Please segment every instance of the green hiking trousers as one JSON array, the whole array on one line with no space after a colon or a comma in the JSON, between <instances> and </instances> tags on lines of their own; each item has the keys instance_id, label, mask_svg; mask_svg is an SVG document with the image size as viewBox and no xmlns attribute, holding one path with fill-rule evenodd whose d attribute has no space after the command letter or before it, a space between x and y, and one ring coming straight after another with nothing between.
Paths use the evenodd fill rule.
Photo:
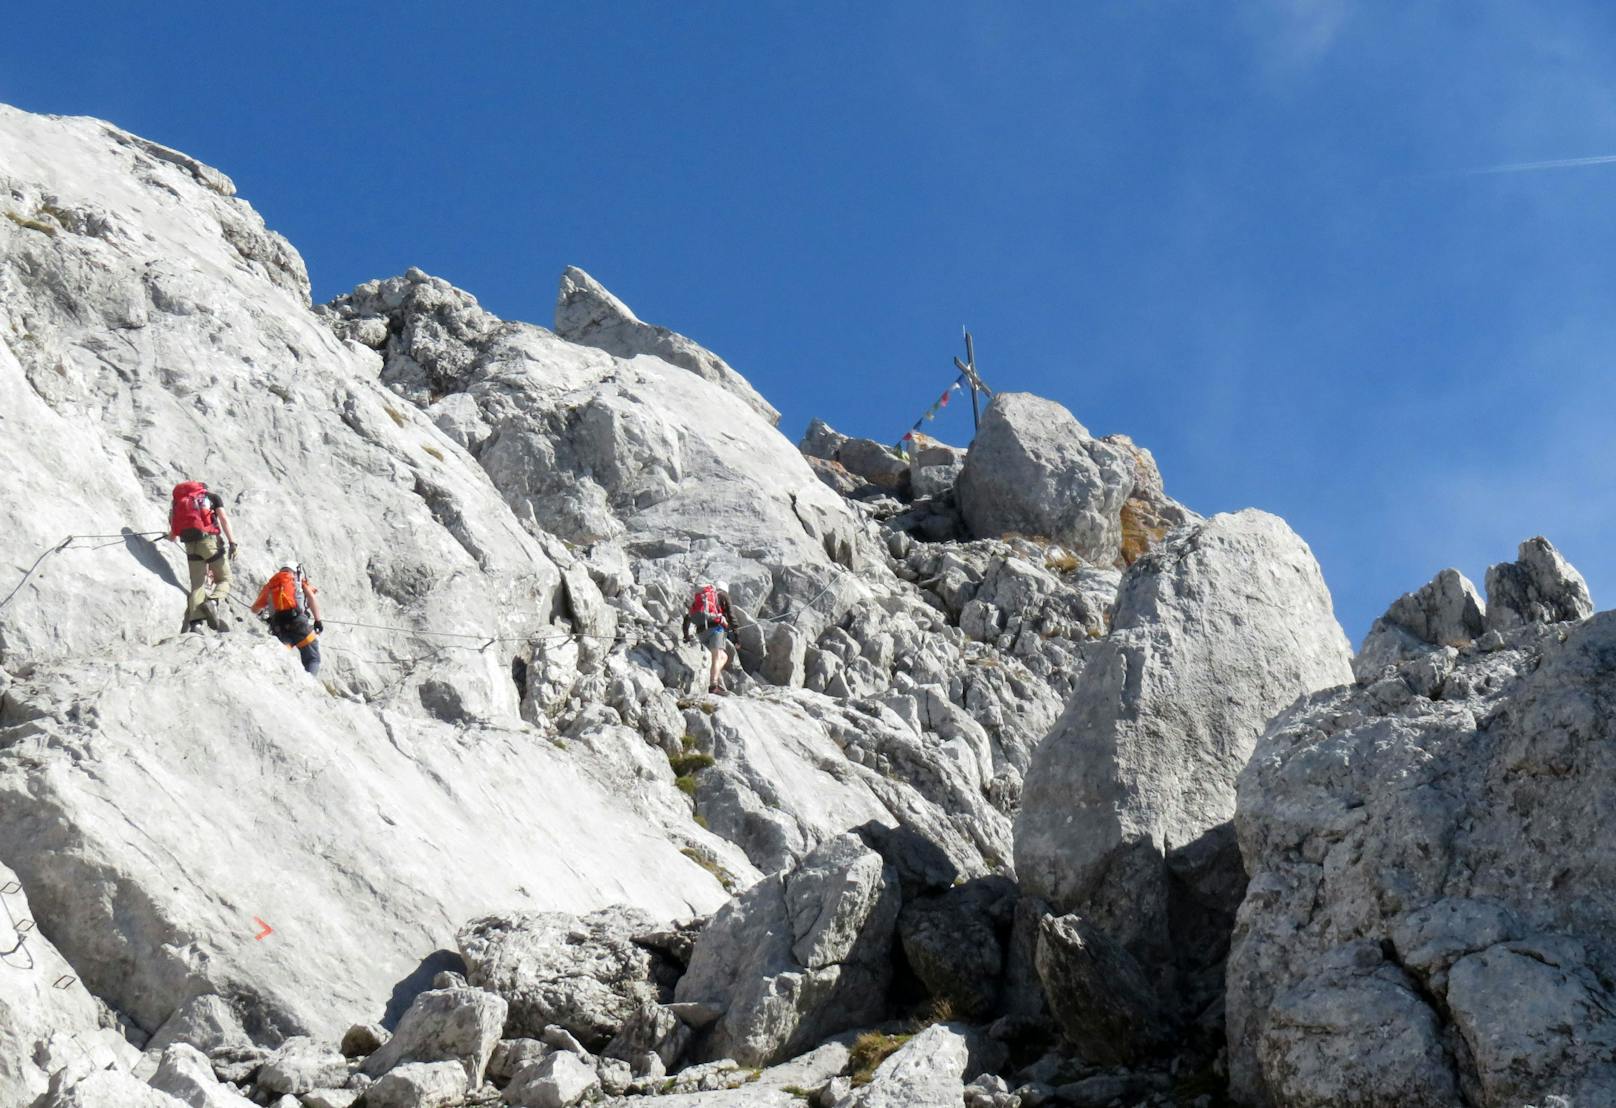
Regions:
<instances>
[{"instance_id":1,"label":"green hiking trousers","mask_svg":"<svg viewBox=\"0 0 1616 1108\"><path fill-rule=\"evenodd\" d=\"M225 541L221 535L208 535L199 540L185 542L190 589L185 619L187 623L205 618L201 606L208 600L222 601L230 594L231 570ZM209 568L213 574L213 581L210 589L207 579Z\"/></svg>"}]
</instances>

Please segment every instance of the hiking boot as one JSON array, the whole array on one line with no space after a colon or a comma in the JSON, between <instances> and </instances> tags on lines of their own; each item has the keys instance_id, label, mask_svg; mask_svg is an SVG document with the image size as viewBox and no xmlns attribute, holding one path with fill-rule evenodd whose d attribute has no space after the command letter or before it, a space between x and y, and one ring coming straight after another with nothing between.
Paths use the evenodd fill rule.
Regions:
<instances>
[{"instance_id":1,"label":"hiking boot","mask_svg":"<svg viewBox=\"0 0 1616 1108\"><path fill-rule=\"evenodd\" d=\"M196 633L200 634L204 625L204 620L189 620L182 623L182 633Z\"/></svg>"},{"instance_id":2,"label":"hiking boot","mask_svg":"<svg viewBox=\"0 0 1616 1108\"><path fill-rule=\"evenodd\" d=\"M231 626L224 618L219 608L217 600L208 600L203 605L203 611L207 625L217 632L228 632Z\"/></svg>"},{"instance_id":3,"label":"hiking boot","mask_svg":"<svg viewBox=\"0 0 1616 1108\"><path fill-rule=\"evenodd\" d=\"M721 684L715 683L710 686L708 691L710 695L714 695L721 696L728 695L727 691Z\"/></svg>"}]
</instances>

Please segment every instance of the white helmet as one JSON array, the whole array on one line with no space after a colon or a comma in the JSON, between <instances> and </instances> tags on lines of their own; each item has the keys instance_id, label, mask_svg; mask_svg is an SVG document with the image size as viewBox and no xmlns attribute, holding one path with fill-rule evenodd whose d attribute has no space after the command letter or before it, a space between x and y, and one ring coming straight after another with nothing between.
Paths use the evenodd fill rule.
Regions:
<instances>
[{"instance_id":1,"label":"white helmet","mask_svg":"<svg viewBox=\"0 0 1616 1108\"><path fill-rule=\"evenodd\" d=\"M300 565L294 555L287 553L281 559L279 565L279 569L297 572L300 570Z\"/></svg>"},{"instance_id":2,"label":"white helmet","mask_svg":"<svg viewBox=\"0 0 1616 1108\"><path fill-rule=\"evenodd\" d=\"M727 581L719 580L714 583L714 587L718 592L725 593L729 592L729 586Z\"/></svg>"}]
</instances>

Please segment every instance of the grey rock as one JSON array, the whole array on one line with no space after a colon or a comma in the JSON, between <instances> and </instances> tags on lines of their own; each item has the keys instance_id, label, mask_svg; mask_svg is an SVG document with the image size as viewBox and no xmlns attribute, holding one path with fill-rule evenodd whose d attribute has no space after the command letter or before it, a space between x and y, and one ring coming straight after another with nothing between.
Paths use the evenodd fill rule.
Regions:
<instances>
[{"instance_id":1,"label":"grey rock","mask_svg":"<svg viewBox=\"0 0 1616 1108\"><path fill-rule=\"evenodd\" d=\"M219 1083L206 1056L195 1047L182 1042L168 1046L163 1052L156 1072L149 1081L150 1086L168 1094L194 1108L249 1108L251 1101Z\"/></svg>"},{"instance_id":2,"label":"grey rock","mask_svg":"<svg viewBox=\"0 0 1616 1108\"><path fill-rule=\"evenodd\" d=\"M572 1108L600 1086L599 1080L594 1069L570 1052L556 1052L539 1062L530 1064L517 1072L504 1092L504 1102L519 1108Z\"/></svg>"},{"instance_id":3,"label":"grey rock","mask_svg":"<svg viewBox=\"0 0 1616 1108\"><path fill-rule=\"evenodd\" d=\"M59 1072L52 1078L48 1090L32 1103L31 1108L181 1108L186 1103L166 1093L148 1086L126 1072L115 1070L97 1070L69 1083L63 1080L67 1073Z\"/></svg>"},{"instance_id":4,"label":"grey rock","mask_svg":"<svg viewBox=\"0 0 1616 1108\"><path fill-rule=\"evenodd\" d=\"M1236 778L1269 718L1303 694L1350 681L1349 652L1317 564L1307 546L1278 518L1251 509L1178 530L1162 547L1138 559L1124 576L1112 633L1095 645L1062 720L1033 756L1016 825L1016 868L1024 889L1048 900L1059 911L1075 911L1125 946L1153 973L1171 958L1174 940L1169 931L1167 855L1225 823L1234 814Z\"/></svg>"},{"instance_id":5,"label":"grey rock","mask_svg":"<svg viewBox=\"0 0 1616 1108\"><path fill-rule=\"evenodd\" d=\"M464 1103L468 1089L464 1067L454 1062L411 1062L395 1067L366 1089L363 1099L364 1108L450 1108Z\"/></svg>"},{"instance_id":6,"label":"grey rock","mask_svg":"<svg viewBox=\"0 0 1616 1108\"><path fill-rule=\"evenodd\" d=\"M1133 1065L1167 1043L1171 1027L1151 981L1128 952L1078 915L1044 918L1041 922L1035 963L1048 1005L1079 1058L1094 1065Z\"/></svg>"},{"instance_id":7,"label":"grey rock","mask_svg":"<svg viewBox=\"0 0 1616 1108\"><path fill-rule=\"evenodd\" d=\"M363 1094L362 1090L348 1089L325 1089L306 1094L301 1099L302 1108L354 1108Z\"/></svg>"},{"instance_id":8,"label":"grey rock","mask_svg":"<svg viewBox=\"0 0 1616 1108\"><path fill-rule=\"evenodd\" d=\"M1616 911L1598 891L1616 881L1616 862L1601 815L1611 803L1609 687L1616 642L1616 615L1605 613L1577 623L1526 624L1506 634L1494 649L1458 652L1441 686L1418 693L1407 661L1376 685L1332 690L1299 703L1270 723L1240 781L1236 827L1251 876L1229 956L1227 1011L1231 1085L1236 1096L1256 1104L1330 1103L1350 1079L1414 1103L1455 1103L1451 1088L1482 1108L1540 1102L1548 1094L1592 1104L1616 1097L1616 1065L1609 1060L1616 1000L1598 966L1608 963ZM1402 696L1384 696L1381 684L1402 682Z\"/></svg>"},{"instance_id":9,"label":"grey rock","mask_svg":"<svg viewBox=\"0 0 1616 1108\"><path fill-rule=\"evenodd\" d=\"M502 1039L494 1048L485 1072L487 1079L498 1085L504 1085L520 1070L529 1065L541 1061L557 1048L533 1038ZM577 1052L582 1056L587 1056L580 1045Z\"/></svg>"},{"instance_id":10,"label":"grey rock","mask_svg":"<svg viewBox=\"0 0 1616 1108\"><path fill-rule=\"evenodd\" d=\"M1122 534L1120 548L1122 562L1127 565L1163 542L1173 529L1187 524L1200 522L1202 517L1166 495L1162 477L1151 451L1136 445L1128 435L1112 434L1102 440L1125 453L1133 463L1134 477L1133 488L1118 514Z\"/></svg>"},{"instance_id":11,"label":"grey rock","mask_svg":"<svg viewBox=\"0 0 1616 1108\"><path fill-rule=\"evenodd\" d=\"M763 1066L792 1056L837 1032L874 1020L882 1014L892 971L890 953L899 905L897 873L856 837L844 834L814 849L795 870L767 878L720 909L698 941L687 974L678 981L676 1000L710 1003L725 1013L706 1033L703 1049L707 1058L732 1058L744 1065Z\"/></svg>"},{"instance_id":12,"label":"grey rock","mask_svg":"<svg viewBox=\"0 0 1616 1108\"><path fill-rule=\"evenodd\" d=\"M1093 437L1062 405L1025 393L999 393L988 406L955 489L961 511L972 533L979 537L998 537L1014 533L1039 536L1071 546L1085 561L1106 567L1121 559L1121 511L1134 485L1132 455Z\"/></svg>"},{"instance_id":13,"label":"grey rock","mask_svg":"<svg viewBox=\"0 0 1616 1108\"><path fill-rule=\"evenodd\" d=\"M500 996L509 1004L506 1034L539 1038L551 1024L566 1029L591 1051L603 1048L644 1001L658 1002L653 953L633 941L636 934L657 931L661 925L650 915L623 905L579 917L558 911L487 917L467 923L457 938L472 983Z\"/></svg>"},{"instance_id":14,"label":"grey rock","mask_svg":"<svg viewBox=\"0 0 1616 1108\"><path fill-rule=\"evenodd\" d=\"M714 354L684 336L661 327L645 324L621 301L581 269L568 266L561 278L555 314L555 333L565 340L602 349L618 357L653 356L693 373L737 395L772 424L778 423L780 413L767 403L744 378Z\"/></svg>"},{"instance_id":15,"label":"grey rock","mask_svg":"<svg viewBox=\"0 0 1616 1108\"><path fill-rule=\"evenodd\" d=\"M1486 627L1504 632L1529 623L1551 623L1582 620L1593 614L1594 607L1586 581L1544 537L1534 537L1519 544L1517 562L1497 564L1489 568L1485 579L1488 599Z\"/></svg>"},{"instance_id":16,"label":"grey rock","mask_svg":"<svg viewBox=\"0 0 1616 1108\"><path fill-rule=\"evenodd\" d=\"M162 1051L172 1044L185 1043L206 1053L249 1045L250 1041L235 1011L224 998L215 994L205 994L190 998L165 1022L145 1045L146 1051Z\"/></svg>"},{"instance_id":17,"label":"grey rock","mask_svg":"<svg viewBox=\"0 0 1616 1108\"><path fill-rule=\"evenodd\" d=\"M1381 1103L1436 1108L1461 1102L1449 1059L1445 1056L1441 1024L1405 974L1381 960L1380 952L1372 946L1339 950L1312 974L1276 998L1257 1049L1270 1094L1277 1103L1300 1108L1323 1108L1344 1103Z\"/></svg>"},{"instance_id":18,"label":"grey rock","mask_svg":"<svg viewBox=\"0 0 1616 1108\"><path fill-rule=\"evenodd\" d=\"M344 1056L350 1058L361 1058L373 1054L388 1042L392 1034L379 1024L353 1024L343 1035L339 1049Z\"/></svg>"},{"instance_id":19,"label":"grey rock","mask_svg":"<svg viewBox=\"0 0 1616 1108\"><path fill-rule=\"evenodd\" d=\"M836 453L840 446L848 441L850 437L836 431L821 419L816 418L811 420L803 436L797 444L799 450L806 456L828 461L836 461Z\"/></svg>"},{"instance_id":20,"label":"grey rock","mask_svg":"<svg viewBox=\"0 0 1616 1108\"><path fill-rule=\"evenodd\" d=\"M45 1091L52 1075L100 1037L99 1006L51 941L36 930L18 934L16 924L34 919L28 893L12 870L0 862L0 887L16 889L0 895L6 909L0 916L0 950L16 950L34 963L32 972L8 972L0 976L0 1037L0 1103L27 1104ZM54 988L52 983L72 978L65 988Z\"/></svg>"},{"instance_id":21,"label":"grey rock","mask_svg":"<svg viewBox=\"0 0 1616 1108\"><path fill-rule=\"evenodd\" d=\"M848 438L836 448L834 460L856 477L880 489L896 491L903 487L909 470L909 464L895 454L891 448L873 440L861 438Z\"/></svg>"},{"instance_id":22,"label":"grey rock","mask_svg":"<svg viewBox=\"0 0 1616 1108\"><path fill-rule=\"evenodd\" d=\"M255 1079L258 1088L276 1094L300 1094L323 1088L342 1087L349 1078L347 1060L338 1052L309 1037L299 1036L286 1041L264 1062Z\"/></svg>"},{"instance_id":23,"label":"grey rock","mask_svg":"<svg viewBox=\"0 0 1616 1108\"><path fill-rule=\"evenodd\" d=\"M1016 901L1015 884L1003 878L988 878L906 901L900 913L898 931L907 962L933 998L946 1002L961 1019L983 1019L996 1010L1004 967L1004 949L999 934L1008 933Z\"/></svg>"},{"instance_id":24,"label":"grey rock","mask_svg":"<svg viewBox=\"0 0 1616 1108\"><path fill-rule=\"evenodd\" d=\"M840 1100L836 1108L932 1108L963 1103L966 1072L970 1055L967 1035L962 1027L946 1024L935 1024L918 1033L878 1066L870 1083Z\"/></svg>"},{"instance_id":25,"label":"grey rock","mask_svg":"<svg viewBox=\"0 0 1616 1108\"><path fill-rule=\"evenodd\" d=\"M463 1067L467 1088L480 1086L490 1057L501 1036L509 1009L504 998L478 988L458 987L421 992L403 1016L391 1037L364 1061L363 1072L376 1078L402 1063L456 1061Z\"/></svg>"},{"instance_id":26,"label":"grey rock","mask_svg":"<svg viewBox=\"0 0 1616 1108\"><path fill-rule=\"evenodd\" d=\"M691 1029L669 1007L650 1001L641 1001L633 1012L626 1018L613 1038L602 1051L603 1056L628 1061L652 1052L660 1058L665 1068L672 1069L677 1065L691 1039Z\"/></svg>"},{"instance_id":27,"label":"grey rock","mask_svg":"<svg viewBox=\"0 0 1616 1108\"><path fill-rule=\"evenodd\" d=\"M1487 625L1486 606L1472 583L1455 569L1445 569L1419 590L1402 596L1373 624L1352 664L1358 678L1366 683L1378 677L1385 667L1426 653L1433 647L1463 647L1484 634Z\"/></svg>"}]
</instances>

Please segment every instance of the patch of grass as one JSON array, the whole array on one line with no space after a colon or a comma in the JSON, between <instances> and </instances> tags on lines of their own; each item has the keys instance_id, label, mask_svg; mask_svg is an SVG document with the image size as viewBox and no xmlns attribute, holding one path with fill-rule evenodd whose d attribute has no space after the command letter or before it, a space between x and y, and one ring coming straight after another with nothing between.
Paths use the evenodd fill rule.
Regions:
<instances>
[{"instance_id":1,"label":"patch of grass","mask_svg":"<svg viewBox=\"0 0 1616 1108\"><path fill-rule=\"evenodd\" d=\"M57 234L58 228L51 224L10 211L6 211L3 215L15 224L23 228L32 230L52 236Z\"/></svg>"},{"instance_id":2,"label":"patch of grass","mask_svg":"<svg viewBox=\"0 0 1616 1108\"><path fill-rule=\"evenodd\" d=\"M1064 549L1055 548L1045 552L1044 564L1046 568L1063 574L1068 574L1077 570L1082 564L1080 559L1074 554Z\"/></svg>"},{"instance_id":3,"label":"patch of grass","mask_svg":"<svg viewBox=\"0 0 1616 1108\"><path fill-rule=\"evenodd\" d=\"M384 410L389 417L394 421L397 426L402 427L406 425L406 419L404 415L390 405L384 405Z\"/></svg>"},{"instance_id":4,"label":"patch of grass","mask_svg":"<svg viewBox=\"0 0 1616 1108\"><path fill-rule=\"evenodd\" d=\"M705 830L710 830L709 822L706 817L699 813L693 814L693 821L700 827Z\"/></svg>"},{"instance_id":5,"label":"patch of grass","mask_svg":"<svg viewBox=\"0 0 1616 1108\"><path fill-rule=\"evenodd\" d=\"M878 1066L912 1038L912 1034L890 1034L874 1031L861 1034L855 1039L850 1052L851 1080L855 1087L869 1084Z\"/></svg>"},{"instance_id":6,"label":"patch of grass","mask_svg":"<svg viewBox=\"0 0 1616 1108\"><path fill-rule=\"evenodd\" d=\"M559 749L564 750L568 749L568 745L565 739L558 736L551 739L552 744Z\"/></svg>"},{"instance_id":7,"label":"patch of grass","mask_svg":"<svg viewBox=\"0 0 1616 1108\"><path fill-rule=\"evenodd\" d=\"M1125 565L1130 565L1163 540L1168 530L1166 525L1154 525L1145 516L1137 501L1130 499L1124 502L1120 514L1122 534L1121 555Z\"/></svg>"},{"instance_id":8,"label":"patch of grass","mask_svg":"<svg viewBox=\"0 0 1616 1108\"><path fill-rule=\"evenodd\" d=\"M698 741L695 736L687 733L681 737L680 742L681 747L684 751L689 752L696 749Z\"/></svg>"},{"instance_id":9,"label":"patch of grass","mask_svg":"<svg viewBox=\"0 0 1616 1108\"><path fill-rule=\"evenodd\" d=\"M677 755L669 755L669 763L677 775L681 777L693 777L695 773L714 765L714 759L711 755L700 752L690 752Z\"/></svg>"},{"instance_id":10,"label":"patch of grass","mask_svg":"<svg viewBox=\"0 0 1616 1108\"><path fill-rule=\"evenodd\" d=\"M440 462L446 461L443 453L431 445L427 444L423 444L422 449L426 453Z\"/></svg>"},{"instance_id":11,"label":"patch of grass","mask_svg":"<svg viewBox=\"0 0 1616 1108\"><path fill-rule=\"evenodd\" d=\"M933 999L929 1007L920 1019L924 1027L940 1023L952 1023L959 1019L960 1015L956 1009L952 999L945 997L938 997Z\"/></svg>"},{"instance_id":12,"label":"patch of grass","mask_svg":"<svg viewBox=\"0 0 1616 1108\"><path fill-rule=\"evenodd\" d=\"M807 1101L811 1100L814 1096L815 1092L796 1085L786 1085L781 1087L783 1092L793 1097Z\"/></svg>"},{"instance_id":13,"label":"patch of grass","mask_svg":"<svg viewBox=\"0 0 1616 1108\"><path fill-rule=\"evenodd\" d=\"M685 794L693 797L697 789L697 783L694 776L686 774L676 777L675 782L676 787Z\"/></svg>"},{"instance_id":14,"label":"patch of grass","mask_svg":"<svg viewBox=\"0 0 1616 1108\"><path fill-rule=\"evenodd\" d=\"M734 893L734 879L712 859L703 852L693 847L687 846L681 848L680 853L711 874L727 892ZM754 1071L753 1081L756 1075Z\"/></svg>"}]
</instances>

